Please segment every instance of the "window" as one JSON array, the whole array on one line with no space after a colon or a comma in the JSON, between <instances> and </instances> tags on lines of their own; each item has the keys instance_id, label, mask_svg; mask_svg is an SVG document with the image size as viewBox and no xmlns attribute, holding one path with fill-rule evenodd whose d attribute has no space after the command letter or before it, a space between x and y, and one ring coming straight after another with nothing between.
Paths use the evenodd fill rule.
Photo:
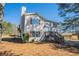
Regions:
<instances>
[{"instance_id":1,"label":"window","mask_svg":"<svg viewBox=\"0 0 79 59\"><path fill-rule=\"evenodd\" d=\"M32 31L32 37L40 37L40 31Z\"/></svg>"},{"instance_id":2,"label":"window","mask_svg":"<svg viewBox=\"0 0 79 59\"><path fill-rule=\"evenodd\" d=\"M39 20L35 18L32 18L32 24L35 25L39 25Z\"/></svg>"},{"instance_id":3,"label":"window","mask_svg":"<svg viewBox=\"0 0 79 59\"><path fill-rule=\"evenodd\" d=\"M47 23L44 27L44 31L50 31L50 27Z\"/></svg>"}]
</instances>

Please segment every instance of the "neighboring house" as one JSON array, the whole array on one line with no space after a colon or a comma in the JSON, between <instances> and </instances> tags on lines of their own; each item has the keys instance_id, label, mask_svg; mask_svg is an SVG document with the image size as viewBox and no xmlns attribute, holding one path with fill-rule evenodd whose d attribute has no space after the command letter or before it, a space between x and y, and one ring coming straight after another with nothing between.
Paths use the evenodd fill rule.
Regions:
<instances>
[{"instance_id":1,"label":"neighboring house","mask_svg":"<svg viewBox=\"0 0 79 59\"><path fill-rule=\"evenodd\" d=\"M30 37L40 37L41 36L43 32L56 31L57 31L57 27L58 23L56 22L52 22L54 21L47 20L37 13L28 13L26 12L26 8L24 7L22 7L22 11L21 20L20 28L21 26L21 32L22 34L28 32L30 35Z\"/></svg>"}]
</instances>

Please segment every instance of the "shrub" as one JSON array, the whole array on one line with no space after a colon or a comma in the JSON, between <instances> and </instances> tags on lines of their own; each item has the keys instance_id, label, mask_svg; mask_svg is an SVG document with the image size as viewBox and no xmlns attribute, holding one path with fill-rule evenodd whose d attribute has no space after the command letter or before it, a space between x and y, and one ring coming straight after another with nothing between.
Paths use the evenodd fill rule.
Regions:
<instances>
[{"instance_id":1,"label":"shrub","mask_svg":"<svg viewBox=\"0 0 79 59\"><path fill-rule=\"evenodd\" d=\"M23 36L23 42L25 43L29 41L29 34L28 33L24 33Z\"/></svg>"}]
</instances>

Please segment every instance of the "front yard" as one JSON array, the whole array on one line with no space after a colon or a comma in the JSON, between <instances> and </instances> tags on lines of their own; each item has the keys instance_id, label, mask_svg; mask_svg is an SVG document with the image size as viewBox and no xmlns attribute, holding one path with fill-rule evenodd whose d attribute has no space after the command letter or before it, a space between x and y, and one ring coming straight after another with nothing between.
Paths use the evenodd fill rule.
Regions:
<instances>
[{"instance_id":1,"label":"front yard","mask_svg":"<svg viewBox=\"0 0 79 59\"><path fill-rule=\"evenodd\" d=\"M30 43L20 43L6 42L7 41L0 43L0 55L14 55L21 56L19 55L24 56L66 56L79 55L79 49L73 48L65 48L61 49L56 47L54 43L44 43L40 44Z\"/></svg>"}]
</instances>

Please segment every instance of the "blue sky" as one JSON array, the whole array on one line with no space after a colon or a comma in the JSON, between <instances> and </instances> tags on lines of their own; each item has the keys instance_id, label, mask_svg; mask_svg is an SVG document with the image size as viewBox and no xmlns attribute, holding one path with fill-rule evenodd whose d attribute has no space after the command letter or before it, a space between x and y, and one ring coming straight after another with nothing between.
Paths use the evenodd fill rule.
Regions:
<instances>
[{"instance_id":1,"label":"blue sky","mask_svg":"<svg viewBox=\"0 0 79 59\"><path fill-rule=\"evenodd\" d=\"M37 12L38 13L48 20L56 21L59 22L63 22L63 18L58 15L59 10L58 12L57 8L58 10L58 5L57 5L53 3L25 3L27 4L23 3L25 4L21 3L7 3L6 5L5 3L4 12L4 20L9 22L14 23L18 25L20 23L21 17L21 10L22 6L25 6L27 9L28 14L30 12Z\"/></svg>"}]
</instances>

